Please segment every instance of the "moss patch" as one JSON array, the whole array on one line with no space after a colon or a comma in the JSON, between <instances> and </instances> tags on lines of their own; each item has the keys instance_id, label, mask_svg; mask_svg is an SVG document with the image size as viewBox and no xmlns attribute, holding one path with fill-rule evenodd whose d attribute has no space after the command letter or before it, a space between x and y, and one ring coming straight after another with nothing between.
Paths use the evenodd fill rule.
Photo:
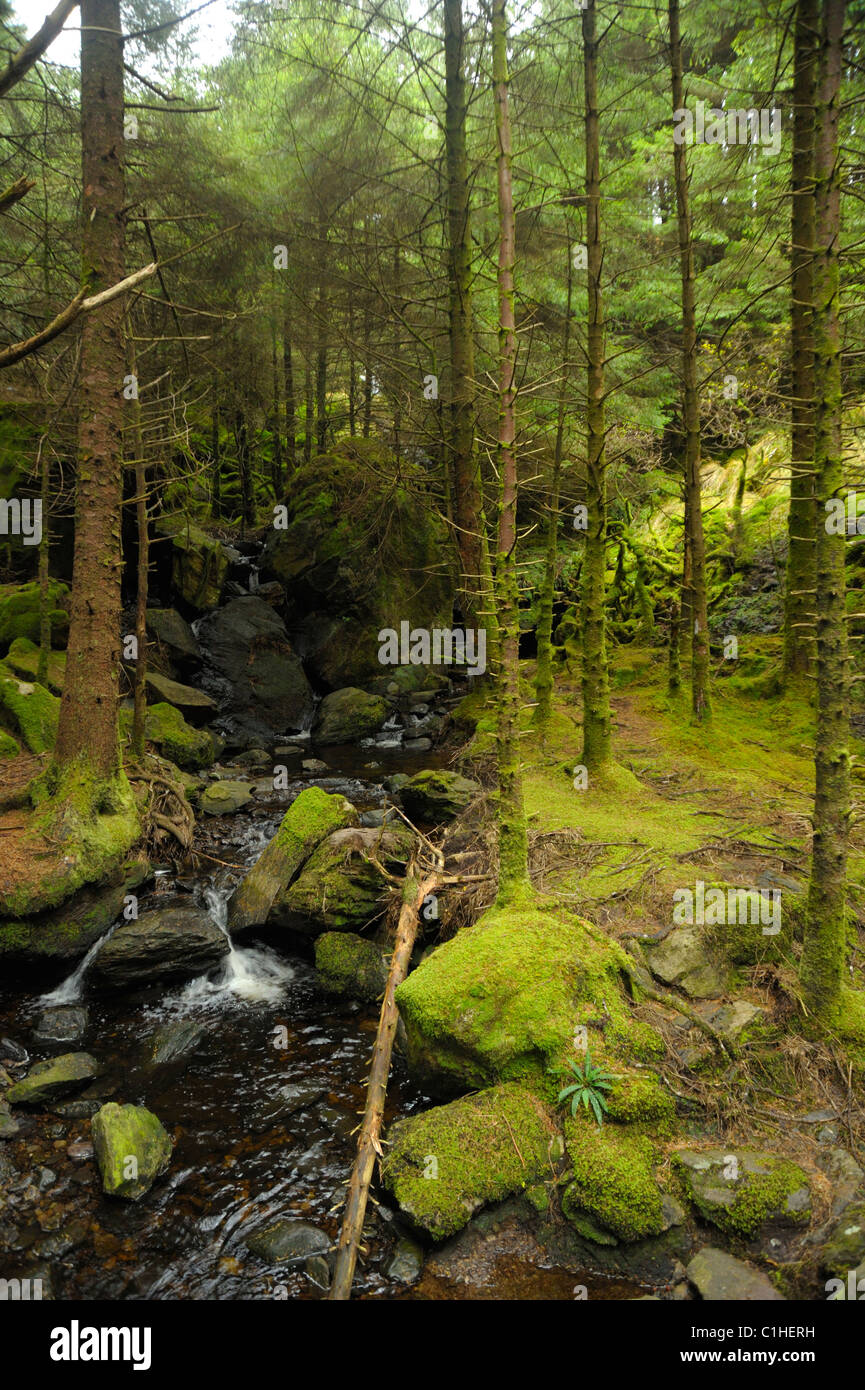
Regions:
<instances>
[{"instance_id":1,"label":"moss patch","mask_svg":"<svg viewBox=\"0 0 865 1390\"><path fill-rule=\"evenodd\" d=\"M17 676L7 661L0 662L0 707L3 711L6 719L20 736L30 751L37 754L50 750L53 746L56 736L59 717L60 701L41 685Z\"/></svg>"},{"instance_id":2,"label":"moss patch","mask_svg":"<svg viewBox=\"0 0 865 1390\"><path fill-rule=\"evenodd\" d=\"M622 1241L634 1241L658 1234L665 1229L662 1194L654 1177L655 1151L651 1140L642 1134L613 1125L598 1126L588 1118L578 1117L565 1122L565 1135L568 1156L572 1166L573 1179L562 1195L563 1213L580 1229L579 1222L587 1212L591 1219Z\"/></svg>"}]
</instances>

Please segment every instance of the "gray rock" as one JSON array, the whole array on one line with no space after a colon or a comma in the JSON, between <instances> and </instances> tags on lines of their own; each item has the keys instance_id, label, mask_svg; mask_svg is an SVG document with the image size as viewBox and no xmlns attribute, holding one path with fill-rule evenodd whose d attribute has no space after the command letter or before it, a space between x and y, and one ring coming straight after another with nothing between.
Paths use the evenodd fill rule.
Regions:
<instances>
[{"instance_id":1,"label":"gray rock","mask_svg":"<svg viewBox=\"0 0 865 1390\"><path fill-rule=\"evenodd\" d=\"M34 1038L38 1041L70 1042L79 1040L86 1030L89 1016L87 1008L82 1006L60 1006L45 1009L41 1014L33 1033Z\"/></svg>"},{"instance_id":2,"label":"gray rock","mask_svg":"<svg viewBox=\"0 0 865 1390\"><path fill-rule=\"evenodd\" d=\"M693 998L708 998L724 992L726 982L725 975L712 955L698 926L680 925L663 941L645 946L645 952L652 974L664 983L677 985Z\"/></svg>"},{"instance_id":3,"label":"gray rock","mask_svg":"<svg viewBox=\"0 0 865 1390\"><path fill-rule=\"evenodd\" d=\"M328 1290L330 1286L330 1267L326 1258L320 1255L314 1255L305 1261L304 1270L311 1282L324 1290Z\"/></svg>"},{"instance_id":4,"label":"gray rock","mask_svg":"<svg viewBox=\"0 0 865 1390\"><path fill-rule=\"evenodd\" d=\"M719 1007L700 1011L712 1027L724 1038L734 1043L738 1041L749 1026L758 1019L764 1016L764 1010L742 999L732 1001Z\"/></svg>"},{"instance_id":5,"label":"gray rock","mask_svg":"<svg viewBox=\"0 0 865 1390\"><path fill-rule=\"evenodd\" d=\"M400 790L401 799L407 815L414 821L437 824L454 819L480 791L480 784L451 771L429 769L414 775Z\"/></svg>"},{"instance_id":6,"label":"gray rock","mask_svg":"<svg viewBox=\"0 0 865 1390\"><path fill-rule=\"evenodd\" d=\"M146 620L148 631L157 638L174 664L180 667L201 665L201 650L189 624L173 609L154 609L147 609Z\"/></svg>"},{"instance_id":7,"label":"gray rock","mask_svg":"<svg viewBox=\"0 0 865 1390\"><path fill-rule=\"evenodd\" d=\"M398 1242L393 1256L388 1266L387 1273L389 1279L404 1284L411 1284L417 1281L422 1271L424 1260L424 1252L421 1246L407 1237L401 1237Z\"/></svg>"},{"instance_id":8,"label":"gray rock","mask_svg":"<svg viewBox=\"0 0 865 1390\"><path fill-rule=\"evenodd\" d=\"M89 973L91 983L101 989L114 989L159 979L186 978L199 974L215 966L230 949L227 937L205 912L184 900L182 906L172 906L142 914L137 920L121 924L94 957Z\"/></svg>"},{"instance_id":9,"label":"gray rock","mask_svg":"<svg viewBox=\"0 0 865 1390\"><path fill-rule=\"evenodd\" d=\"M691 1261L687 1268L688 1279L705 1301L784 1301L781 1295L765 1275L721 1250L711 1247L704 1247Z\"/></svg>"},{"instance_id":10,"label":"gray rock","mask_svg":"<svg viewBox=\"0 0 865 1390\"><path fill-rule=\"evenodd\" d=\"M177 1063L182 1060L187 1060L199 1045L205 1034L204 1027L192 1020L174 1020L163 1025L145 1042L144 1051L147 1064L153 1067Z\"/></svg>"},{"instance_id":11,"label":"gray rock","mask_svg":"<svg viewBox=\"0 0 865 1390\"><path fill-rule=\"evenodd\" d=\"M99 1067L94 1057L85 1052L65 1054L36 1064L25 1077L7 1092L8 1103L32 1106L44 1106L80 1089L98 1074Z\"/></svg>"},{"instance_id":12,"label":"gray rock","mask_svg":"<svg viewBox=\"0 0 865 1390\"><path fill-rule=\"evenodd\" d=\"M315 743L322 746L349 743L374 734L387 719L388 707L386 700L355 687L345 687L325 696L319 706L312 728L312 738Z\"/></svg>"},{"instance_id":13,"label":"gray rock","mask_svg":"<svg viewBox=\"0 0 865 1390\"><path fill-rule=\"evenodd\" d=\"M254 1254L271 1263L299 1262L318 1255L326 1255L331 1246L330 1236L320 1229L296 1219L282 1219L249 1237L246 1242L247 1248Z\"/></svg>"},{"instance_id":14,"label":"gray rock","mask_svg":"<svg viewBox=\"0 0 865 1390\"><path fill-rule=\"evenodd\" d=\"M201 792L198 804L201 811L207 815L216 816L231 814L245 806L252 796L252 788L249 782L243 782L227 779L211 783Z\"/></svg>"},{"instance_id":15,"label":"gray rock","mask_svg":"<svg viewBox=\"0 0 865 1390\"><path fill-rule=\"evenodd\" d=\"M404 749L408 752L422 752L429 751L432 747L432 741L429 737L409 738L404 743Z\"/></svg>"},{"instance_id":16,"label":"gray rock","mask_svg":"<svg viewBox=\"0 0 865 1390\"><path fill-rule=\"evenodd\" d=\"M326 773L328 770L327 764L319 759L311 758L302 761L301 767L304 772L314 775L320 775Z\"/></svg>"},{"instance_id":17,"label":"gray rock","mask_svg":"<svg viewBox=\"0 0 865 1390\"><path fill-rule=\"evenodd\" d=\"M268 1103L262 1119L267 1127L294 1114L312 1108L326 1093L327 1087L320 1082L309 1082L307 1083L290 1083L279 1088L275 1096Z\"/></svg>"},{"instance_id":18,"label":"gray rock","mask_svg":"<svg viewBox=\"0 0 865 1390\"><path fill-rule=\"evenodd\" d=\"M258 729L264 735L302 728L314 708L314 698L300 661L289 642L285 626L269 604L260 598L249 595L236 598L204 619L199 628L199 640L209 662L230 682L231 695L227 711L241 727L254 733Z\"/></svg>"},{"instance_id":19,"label":"gray rock","mask_svg":"<svg viewBox=\"0 0 865 1390\"><path fill-rule=\"evenodd\" d=\"M201 724L207 722L216 711L217 707L215 700L204 692L190 686L179 683L157 672L148 671L145 678L149 698L153 703L166 702L181 712L186 720L192 724Z\"/></svg>"}]
</instances>

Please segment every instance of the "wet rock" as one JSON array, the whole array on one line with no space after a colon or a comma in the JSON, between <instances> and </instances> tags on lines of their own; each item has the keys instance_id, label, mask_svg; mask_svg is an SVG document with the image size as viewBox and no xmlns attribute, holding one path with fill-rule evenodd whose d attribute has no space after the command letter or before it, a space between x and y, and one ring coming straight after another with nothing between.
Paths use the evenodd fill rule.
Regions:
<instances>
[{"instance_id":1,"label":"wet rock","mask_svg":"<svg viewBox=\"0 0 865 1390\"><path fill-rule=\"evenodd\" d=\"M301 1111L311 1109L326 1093L327 1087L318 1082L288 1084L279 1088L275 1096L269 1101L264 1119L265 1124L270 1125Z\"/></svg>"},{"instance_id":2,"label":"wet rock","mask_svg":"<svg viewBox=\"0 0 865 1390\"><path fill-rule=\"evenodd\" d=\"M68 1157L75 1163L84 1163L90 1161L94 1156L95 1151L92 1143L85 1140L79 1140L71 1143L67 1146L66 1152Z\"/></svg>"},{"instance_id":3,"label":"wet rock","mask_svg":"<svg viewBox=\"0 0 865 1390\"><path fill-rule=\"evenodd\" d=\"M811 1196L806 1174L795 1164L781 1156L749 1151L712 1150L677 1150L672 1155L674 1167L681 1176L691 1199L703 1218L730 1235L751 1239L766 1226L792 1226L807 1225L811 1211Z\"/></svg>"},{"instance_id":4,"label":"wet rock","mask_svg":"<svg viewBox=\"0 0 865 1390\"><path fill-rule=\"evenodd\" d=\"M314 698L300 661L289 641L284 624L270 605L260 598L248 595L233 600L203 620L199 628L199 640L210 664L231 683L231 695L226 710L236 725L269 741L268 735L302 728L314 708Z\"/></svg>"},{"instance_id":5,"label":"wet rock","mask_svg":"<svg viewBox=\"0 0 865 1390\"><path fill-rule=\"evenodd\" d=\"M150 866L145 858L136 856L115 867L101 885L84 887L59 906L13 923L5 922L0 933L0 956L31 963L43 962L47 959L69 961L81 958L104 933L122 911L125 897L148 877ZM3 1055L0 1046L0 1062Z\"/></svg>"},{"instance_id":6,"label":"wet rock","mask_svg":"<svg viewBox=\"0 0 865 1390\"><path fill-rule=\"evenodd\" d=\"M210 784L201 792L198 803L200 811L211 816L219 816L233 813L245 806L252 796L251 783L225 779Z\"/></svg>"},{"instance_id":7,"label":"wet rock","mask_svg":"<svg viewBox=\"0 0 865 1390\"><path fill-rule=\"evenodd\" d=\"M201 664L202 657L201 650L189 624L173 609L163 609L149 608L146 613L147 630L155 637L165 649L173 665L179 668L193 668Z\"/></svg>"},{"instance_id":8,"label":"wet rock","mask_svg":"<svg viewBox=\"0 0 865 1390\"><path fill-rule=\"evenodd\" d=\"M1 1037L0 1042L0 1064L7 1065L13 1064L17 1065L26 1064L29 1060L29 1054L23 1046L8 1037Z\"/></svg>"},{"instance_id":9,"label":"wet rock","mask_svg":"<svg viewBox=\"0 0 865 1390\"><path fill-rule=\"evenodd\" d=\"M782 1296L764 1274L721 1250L711 1247L704 1247L690 1262L687 1268L687 1277L703 1299L709 1301L783 1301Z\"/></svg>"},{"instance_id":10,"label":"wet rock","mask_svg":"<svg viewBox=\"0 0 865 1390\"><path fill-rule=\"evenodd\" d=\"M179 683L157 672L148 671L145 679L149 698L155 703L166 702L181 712L186 720L195 725L206 723L217 710L217 703L209 695L193 687Z\"/></svg>"},{"instance_id":11,"label":"wet rock","mask_svg":"<svg viewBox=\"0 0 865 1390\"><path fill-rule=\"evenodd\" d=\"M706 998L722 994L726 984L725 973L713 956L709 946L699 928L695 926L680 925L664 940L655 944L647 944L644 949L652 974L666 984L675 984L693 998Z\"/></svg>"},{"instance_id":12,"label":"wet rock","mask_svg":"<svg viewBox=\"0 0 865 1390\"><path fill-rule=\"evenodd\" d=\"M455 772L440 770L425 770L412 777L400 790L400 796L407 815L414 821L419 821L429 824L437 824L454 819L480 791L480 784Z\"/></svg>"},{"instance_id":13,"label":"wet rock","mask_svg":"<svg viewBox=\"0 0 865 1390\"><path fill-rule=\"evenodd\" d=\"M55 1113L67 1119L89 1119L100 1109L100 1100L80 1098L74 1100L57 1102L51 1107Z\"/></svg>"},{"instance_id":14,"label":"wet rock","mask_svg":"<svg viewBox=\"0 0 865 1390\"><path fill-rule=\"evenodd\" d=\"M230 761L230 765L234 767L245 767L259 769L271 766L272 760L266 749L254 748L249 749L234 757ZM297 752L294 748L291 752Z\"/></svg>"},{"instance_id":15,"label":"wet rock","mask_svg":"<svg viewBox=\"0 0 865 1390\"><path fill-rule=\"evenodd\" d=\"M412 779L405 773L397 773L385 779L384 784L385 789L393 795L399 794L402 790Z\"/></svg>"},{"instance_id":16,"label":"wet rock","mask_svg":"<svg viewBox=\"0 0 865 1390\"><path fill-rule=\"evenodd\" d=\"M278 895L288 886L300 867L328 833L356 822L355 808L341 796L332 796L318 788L311 787L306 789L295 799L285 815L275 835L232 896L228 908L228 927L233 933L265 922Z\"/></svg>"},{"instance_id":17,"label":"wet rock","mask_svg":"<svg viewBox=\"0 0 865 1390\"><path fill-rule=\"evenodd\" d=\"M0 1141L13 1139L20 1131L20 1126L17 1120L9 1114L4 1112L0 1111Z\"/></svg>"},{"instance_id":18,"label":"wet rock","mask_svg":"<svg viewBox=\"0 0 865 1390\"><path fill-rule=\"evenodd\" d=\"M169 1021L160 1027L144 1044L144 1053L147 1065L155 1067L173 1064L189 1058L205 1036L205 1030L201 1025L192 1020Z\"/></svg>"},{"instance_id":19,"label":"wet rock","mask_svg":"<svg viewBox=\"0 0 865 1390\"><path fill-rule=\"evenodd\" d=\"M39 1192L43 1193L53 1186L57 1181L57 1173L46 1167L42 1167L39 1172L37 1186Z\"/></svg>"},{"instance_id":20,"label":"wet rock","mask_svg":"<svg viewBox=\"0 0 865 1390\"><path fill-rule=\"evenodd\" d=\"M86 1052L65 1054L36 1064L7 1094L7 1100L12 1104L40 1107L49 1105L53 1101L79 1090L97 1075L99 1068L95 1059Z\"/></svg>"},{"instance_id":21,"label":"wet rock","mask_svg":"<svg viewBox=\"0 0 865 1390\"><path fill-rule=\"evenodd\" d=\"M34 1039L41 1042L49 1041L62 1042L78 1041L87 1029L89 1013L85 1006L60 1006L46 1009L41 1014L33 1033Z\"/></svg>"},{"instance_id":22,"label":"wet rock","mask_svg":"<svg viewBox=\"0 0 865 1390\"><path fill-rule=\"evenodd\" d=\"M424 1251L417 1243L406 1237L402 1237L398 1242L393 1256L387 1268L387 1277L395 1282L406 1284L413 1284L420 1276L423 1268L424 1258Z\"/></svg>"},{"instance_id":23,"label":"wet rock","mask_svg":"<svg viewBox=\"0 0 865 1390\"><path fill-rule=\"evenodd\" d=\"M62 1259L83 1243L87 1237L89 1227L87 1221L80 1219L73 1219L68 1224L38 1240L32 1248L34 1253L45 1259Z\"/></svg>"},{"instance_id":24,"label":"wet rock","mask_svg":"<svg viewBox=\"0 0 865 1390\"><path fill-rule=\"evenodd\" d=\"M847 1272L865 1262L865 1199L848 1205L820 1247L820 1268L834 1276L846 1277Z\"/></svg>"},{"instance_id":25,"label":"wet rock","mask_svg":"<svg viewBox=\"0 0 865 1390\"><path fill-rule=\"evenodd\" d=\"M215 966L230 949L226 936L205 912L184 900L182 905L166 907L142 914L137 920L121 924L94 957L89 973L91 983L101 989L116 989L160 979L185 978L199 974Z\"/></svg>"},{"instance_id":26,"label":"wet rock","mask_svg":"<svg viewBox=\"0 0 865 1390\"><path fill-rule=\"evenodd\" d=\"M301 767L304 772L313 775L320 775L328 772L328 765L321 760L314 758L302 760Z\"/></svg>"},{"instance_id":27,"label":"wet rock","mask_svg":"<svg viewBox=\"0 0 865 1390\"><path fill-rule=\"evenodd\" d=\"M102 1179L103 1191L107 1194L137 1201L149 1190L155 1180L169 1166L172 1150L172 1140L155 1114L142 1107L129 1104L123 1105L108 1101L93 1118L91 1125L95 1154Z\"/></svg>"},{"instance_id":28,"label":"wet rock","mask_svg":"<svg viewBox=\"0 0 865 1390\"><path fill-rule=\"evenodd\" d=\"M325 1256L330 1249L331 1241L327 1233L316 1227L296 1219L283 1219L256 1233L247 1239L246 1244L250 1252L271 1263L298 1262L318 1255Z\"/></svg>"},{"instance_id":29,"label":"wet rock","mask_svg":"<svg viewBox=\"0 0 865 1390\"><path fill-rule=\"evenodd\" d=\"M818 1155L818 1164L826 1174L832 1184L832 1218L839 1216L849 1205L865 1183L865 1172L850 1152L834 1143Z\"/></svg>"},{"instance_id":30,"label":"wet rock","mask_svg":"<svg viewBox=\"0 0 865 1390\"><path fill-rule=\"evenodd\" d=\"M373 942L351 933L339 932L325 932L315 941L315 960L320 985L327 992L370 1002L380 999L387 981L388 971L380 950Z\"/></svg>"},{"instance_id":31,"label":"wet rock","mask_svg":"<svg viewBox=\"0 0 865 1390\"><path fill-rule=\"evenodd\" d=\"M386 719L389 707L385 699L354 687L345 687L325 696L318 708L312 728L312 737L315 743L322 746L354 742L375 733Z\"/></svg>"},{"instance_id":32,"label":"wet rock","mask_svg":"<svg viewBox=\"0 0 865 1390\"><path fill-rule=\"evenodd\" d=\"M420 737L407 739L404 744L405 751L410 752L424 752L429 751L432 747L432 740L427 737Z\"/></svg>"},{"instance_id":33,"label":"wet rock","mask_svg":"<svg viewBox=\"0 0 865 1390\"><path fill-rule=\"evenodd\" d=\"M330 1286L330 1267L326 1258L320 1255L315 1255L306 1260L304 1267L305 1272L313 1284L324 1290L328 1290Z\"/></svg>"}]
</instances>

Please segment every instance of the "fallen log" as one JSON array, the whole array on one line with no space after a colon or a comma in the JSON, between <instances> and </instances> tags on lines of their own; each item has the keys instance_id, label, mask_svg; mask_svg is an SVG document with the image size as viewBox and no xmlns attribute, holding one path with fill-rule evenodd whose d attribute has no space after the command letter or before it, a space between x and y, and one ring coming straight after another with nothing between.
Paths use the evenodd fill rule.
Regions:
<instances>
[{"instance_id":1,"label":"fallen log","mask_svg":"<svg viewBox=\"0 0 865 1390\"><path fill-rule=\"evenodd\" d=\"M443 859L439 856L439 868L418 878L415 860L410 861L403 889L403 904L401 908L368 1081L366 1106L358 1140L357 1155L351 1176L337 1252L334 1276L328 1298L333 1301L349 1300L366 1210L370 1184L377 1158L382 1155L380 1137L394 1040L398 1019L395 991L406 975L418 927L418 916L425 899L441 883Z\"/></svg>"}]
</instances>

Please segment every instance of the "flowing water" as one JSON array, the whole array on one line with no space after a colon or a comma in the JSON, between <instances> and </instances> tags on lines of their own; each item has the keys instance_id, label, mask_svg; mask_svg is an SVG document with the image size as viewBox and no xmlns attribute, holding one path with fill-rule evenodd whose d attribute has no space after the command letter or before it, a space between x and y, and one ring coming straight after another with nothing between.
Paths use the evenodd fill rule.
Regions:
<instances>
[{"instance_id":1,"label":"flowing water","mask_svg":"<svg viewBox=\"0 0 865 1390\"><path fill-rule=\"evenodd\" d=\"M176 1141L170 1170L138 1204L103 1197L94 1164L73 1147L89 1139L89 1119L57 1114L20 1116L21 1134L0 1144L0 1178L8 1203L0 1212L0 1274L9 1277L45 1262L51 1265L56 1297L92 1299L186 1299L319 1298L324 1295L302 1265L269 1264L246 1249L248 1237L282 1217L303 1219L337 1238L338 1207L351 1167L378 1011L355 1003L335 1003L319 990L309 957L272 939L232 945L219 967L187 983L99 997L88 990L87 968L98 947L47 993L30 979L5 988L0 1008L0 1033L29 1048L31 1059L84 1048L95 1055L103 1069L88 1096L144 1105L156 1113ZM572 1299L577 1276L520 1250L504 1250L476 1277L429 1273L411 1290L387 1273L401 1229L385 1201L368 1208L368 1253L358 1265L354 1297ZM231 864L252 864L279 823L281 808L267 807L223 819L206 848ZM152 1068L143 1058L143 1043L161 1024L182 1019L202 1029L200 1044L184 1064ZM75 1043L33 1043L32 1029L43 1007L84 1002L89 1010L86 1032ZM339 783L360 807L380 804L383 790L370 771L369 749L342 751ZM185 884L224 932L227 900L240 875L236 870L218 867ZM430 1104L396 1059L388 1097L387 1122ZM635 1286L580 1274L591 1298L634 1298ZM301 1111L286 1115L281 1089L289 1084L309 1086L317 1098ZM429 755L390 762L386 735L381 746L386 771L429 765ZM139 905L144 912L172 880L162 873ZM4 1154L19 1172L2 1167Z\"/></svg>"}]
</instances>

